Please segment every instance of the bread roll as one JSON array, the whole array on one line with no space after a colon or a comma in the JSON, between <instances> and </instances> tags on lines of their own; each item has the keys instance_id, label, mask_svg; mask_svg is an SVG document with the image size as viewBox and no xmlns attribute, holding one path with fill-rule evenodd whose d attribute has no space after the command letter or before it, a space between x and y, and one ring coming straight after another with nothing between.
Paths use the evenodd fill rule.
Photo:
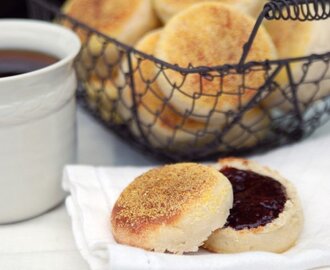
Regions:
<instances>
[{"instance_id":1,"label":"bread roll","mask_svg":"<svg viewBox=\"0 0 330 270\"><path fill-rule=\"evenodd\" d=\"M164 28L157 46L155 55L164 61L184 67L195 66L204 66L208 67L229 64L237 64L241 56L243 44L247 41L255 21L249 16L228 5L215 2L206 2L194 5L175 16ZM244 75L238 74L233 70L223 75L216 71L210 71L202 76L197 73L186 74L169 69L165 69L157 78L158 85L166 97L171 97L171 103L175 108L183 113L191 113L207 119L222 121L225 113L239 110L253 98L265 81L265 71L255 69ZM276 58L276 50L268 33L261 27L246 61L261 61L268 59Z\"/></svg>"},{"instance_id":2,"label":"bread roll","mask_svg":"<svg viewBox=\"0 0 330 270\"><path fill-rule=\"evenodd\" d=\"M158 15L164 23L168 22L174 15L180 12L194 4L204 2L207 0L153 0L154 7ZM221 2L232 5L236 8L245 12L255 17L259 11L259 4L260 0L212 0L216 2Z\"/></svg>"},{"instance_id":3,"label":"bread roll","mask_svg":"<svg viewBox=\"0 0 330 270\"><path fill-rule=\"evenodd\" d=\"M191 163L181 163L183 164L170 165L159 168L153 169L135 179L121 194L113 209L111 219L113 235L118 243L129 245L158 252L169 252L181 254L185 252L195 252L214 230L223 226L228 216L233 200L232 188L228 180L214 168Z\"/></svg>"},{"instance_id":4,"label":"bread roll","mask_svg":"<svg viewBox=\"0 0 330 270\"><path fill-rule=\"evenodd\" d=\"M233 253L251 251L264 251L281 253L287 250L295 244L303 228L303 214L300 202L296 191L292 184L275 171L262 166L255 162L242 159L232 158L219 160L219 168L234 185L234 205L229 216L225 227L214 232L205 244L205 248L213 252L226 253ZM237 173L236 180L234 175L224 171L232 168L242 170ZM246 173L253 172L249 179L246 179ZM260 179L260 176L270 177L272 179Z\"/></svg>"},{"instance_id":5,"label":"bread roll","mask_svg":"<svg viewBox=\"0 0 330 270\"><path fill-rule=\"evenodd\" d=\"M137 106L137 114L141 123L143 130L151 144L157 147L163 147L175 149L182 147L201 145L214 137L209 133L220 129L221 125L214 124L213 126L205 122L195 120L183 115L171 105L171 100L166 100L156 81L157 73L157 68L155 63L147 59L143 59L137 55L133 60L134 79L135 95ZM127 120L132 119L131 124L131 129L136 135L140 135L138 130L136 121L133 118L132 111L133 102L132 101L132 91L129 85L122 90L121 97L121 104L119 107L119 113ZM150 55L153 55L162 30L156 30L145 35L136 45L136 49ZM123 70L127 70L127 64L124 62L125 69Z\"/></svg>"}]
</instances>

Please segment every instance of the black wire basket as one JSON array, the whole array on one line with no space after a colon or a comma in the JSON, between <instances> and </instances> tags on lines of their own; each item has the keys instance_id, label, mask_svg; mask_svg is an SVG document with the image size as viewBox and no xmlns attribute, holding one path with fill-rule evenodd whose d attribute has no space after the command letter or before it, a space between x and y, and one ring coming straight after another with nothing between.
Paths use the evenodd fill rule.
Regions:
<instances>
[{"instance_id":1,"label":"black wire basket","mask_svg":"<svg viewBox=\"0 0 330 270\"><path fill-rule=\"evenodd\" d=\"M265 5L247 42L243 47L241 59L237 64L212 67L181 67L168 63L139 51L108 36L62 13L59 8L41 0L29 0L29 7L32 18L56 22L71 28L82 37L83 45L80 55L76 58L76 67L80 85L77 96L80 103L96 117L126 141L146 152L160 158L174 161L207 159L213 156L238 155L251 151L268 149L299 140L309 135L330 117L330 52L319 55L310 55L296 58L255 62L246 62L247 57L263 20L292 20L301 21L324 20L330 17L330 0L273 0ZM198 114L195 109L201 99L206 97L218 100L225 95L231 95L237 98L237 106L228 110L219 110L217 103L205 114ZM200 81L199 88L195 89L193 95L187 95L183 90L184 81L190 76L196 76ZM227 93L223 86L223 82L228 76L233 76L240 81L236 91ZM247 77L254 72L263 72L263 81L256 88L246 84ZM172 100L178 93L186 95L186 99L190 101L190 106L183 109L172 105ZM219 88L216 95L209 95L203 90L204 81L218 82ZM154 83L161 77L166 80L170 93L166 95L160 94ZM144 76L142 65L153 65L156 70L153 77ZM183 77L181 83L174 82L166 76L171 71ZM249 100L242 100L246 90L255 91ZM96 42L99 46L97 52L91 50L91 43ZM278 76L285 77L286 83L278 83ZM109 60L107 56L109 52L116 57ZM263 102L271 98L273 102ZM150 100L157 105L152 107Z\"/></svg>"}]
</instances>

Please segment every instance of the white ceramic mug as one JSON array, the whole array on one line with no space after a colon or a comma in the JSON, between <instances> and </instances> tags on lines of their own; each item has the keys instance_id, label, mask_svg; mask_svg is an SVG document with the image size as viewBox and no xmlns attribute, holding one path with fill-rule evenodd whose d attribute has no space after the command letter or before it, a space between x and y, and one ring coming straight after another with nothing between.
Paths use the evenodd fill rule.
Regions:
<instances>
[{"instance_id":1,"label":"white ceramic mug","mask_svg":"<svg viewBox=\"0 0 330 270\"><path fill-rule=\"evenodd\" d=\"M42 69L16 76L0 78L0 224L20 221L40 214L56 206L63 200L65 195L60 185L63 168L65 164L74 163L76 159L76 125L75 92L77 85L73 62L80 49L80 42L78 37L72 32L62 27L50 23L27 20L0 20L0 49L12 49L27 50L45 53L60 58L58 62Z\"/></svg>"}]
</instances>

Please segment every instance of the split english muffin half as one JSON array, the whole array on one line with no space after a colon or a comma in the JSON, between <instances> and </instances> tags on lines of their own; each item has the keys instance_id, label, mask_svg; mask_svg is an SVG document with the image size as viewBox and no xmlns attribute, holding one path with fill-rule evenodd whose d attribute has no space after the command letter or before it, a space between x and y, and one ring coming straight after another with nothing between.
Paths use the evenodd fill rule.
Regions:
<instances>
[{"instance_id":1,"label":"split english muffin half","mask_svg":"<svg viewBox=\"0 0 330 270\"><path fill-rule=\"evenodd\" d=\"M295 244L303 228L303 213L299 198L296 190L292 184L277 172L252 161L235 158L226 158L219 161L218 169L227 177L233 186L234 196L234 202L230 214L224 227L215 231L203 246L210 251L221 253L234 253L252 251L265 251L279 253L285 252Z\"/></svg>"},{"instance_id":2,"label":"split english muffin half","mask_svg":"<svg viewBox=\"0 0 330 270\"><path fill-rule=\"evenodd\" d=\"M170 252L180 254L187 252L196 252L203 243L214 230L223 226L226 221L233 199L232 189L228 180L214 168L192 163L184 163L180 164L169 165L151 170L135 179L121 194L113 209L111 219L113 235L118 243L134 246L157 252Z\"/></svg>"}]
</instances>

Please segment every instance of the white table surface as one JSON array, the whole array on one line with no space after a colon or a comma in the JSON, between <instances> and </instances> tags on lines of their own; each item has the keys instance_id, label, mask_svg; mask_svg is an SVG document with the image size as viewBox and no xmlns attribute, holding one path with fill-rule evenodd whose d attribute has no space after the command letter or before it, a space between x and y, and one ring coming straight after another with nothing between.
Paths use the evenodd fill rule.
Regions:
<instances>
[{"instance_id":1,"label":"white table surface","mask_svg":"<svg viewBox=\"0 0 330 270\"><path fill-rule=\"evenodd\" d=\"M88 266L82 259L75 245L71 231L71 226L70 221L63 204L52 211L37 218L27 221L11 225L0 226L0 270L89 270ZM113 135L106 129L84 112L79 109L78 114L79 163L81 164L98 165L98 166L133 165L139 166L155 164L157 163L132 149ZM330 133L330 122L317 131L313 136L321 136L326 133Z\"/></svg>"}]
</instances>

